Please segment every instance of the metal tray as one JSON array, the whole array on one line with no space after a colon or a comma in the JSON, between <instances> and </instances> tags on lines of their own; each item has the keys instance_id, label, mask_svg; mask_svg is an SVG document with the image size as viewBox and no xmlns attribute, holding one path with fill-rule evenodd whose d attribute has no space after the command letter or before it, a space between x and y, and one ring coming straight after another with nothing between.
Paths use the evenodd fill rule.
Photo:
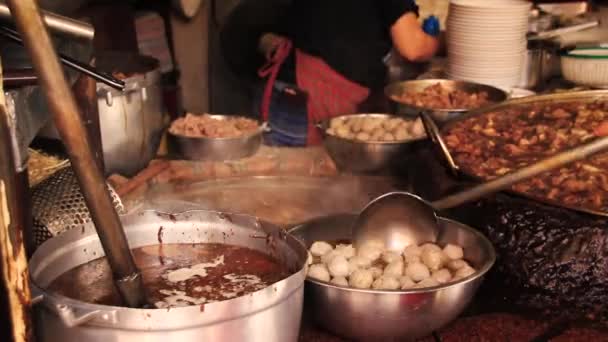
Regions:
<instances>
[{"instance_id":1,"label":"metal tray","mask_svg":"<svg viewBox=\"0 0 608 342\"><path fill-rule=\"evenodd\" d=\"M454 120L442 127L439 131L440 135L445 134L453 125L462 120L477 116L482 116L488 113L512 108L518 106L526 106L546 102L554 103L575 102L583 102L587 103L594 102L599 100L608 101L608 90L594 90L592 91L585 91L565 93L560 93L527 97L515 99L476 110L472 111L461 117ZM565 208L576 211L599 216L608 217L608 212L595 210L582 207L572 206L525 193L512 190L506 190L505 192L536 201L548 205ZM442 160L452 173L462 176L469 180L477 181L481 182L483 179L462 169L456 164L449 161L454 161L447 148L438 147L442 154ZM434 140L436 144L440 143Z\"/></svg>"},{"instance_id":2,"label":"metal tray","mask_svg":"<svg viewBox=\"0 0 608 342\"><path fill-rule=\"evenodd\" d=\"M345 175L332 177L276 176L238 177L187 184L165 184L156 186L150 190L146 197L145 207L168 211L179 211L195 209L204 209L252 215L281 226L291 226L318 217L338 213L352 213L360 211L369 201L384 193L405 188L396 181L386 177L350 176Z\"/></svg>"}]
</instances>

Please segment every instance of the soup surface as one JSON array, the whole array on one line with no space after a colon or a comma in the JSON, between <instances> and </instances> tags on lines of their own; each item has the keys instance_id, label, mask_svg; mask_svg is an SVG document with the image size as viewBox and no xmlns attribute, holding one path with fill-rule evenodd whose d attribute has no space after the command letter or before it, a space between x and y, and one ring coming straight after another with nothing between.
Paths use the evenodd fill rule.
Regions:
<instances>
[{"instance_id":1,"label":"soup surface","mask_svg":"<svg viewBox=\"0 0 608 342\"><path fill-rule=\"evenodd\" d=\"M199 244L162 244L146 246L133 249L132 253L136 264L141 271L148 301L156 308L163 308L205 304L229 299L245 295L262 289L289 276L288 269L275 259L261 252L248 248L223 244L197 243ZM70 270L53 281L49 287L49 290L74 299L96 304L121 306L122 301L113 284L110 268L104 256Z\"/></svg>"}]
</instances>

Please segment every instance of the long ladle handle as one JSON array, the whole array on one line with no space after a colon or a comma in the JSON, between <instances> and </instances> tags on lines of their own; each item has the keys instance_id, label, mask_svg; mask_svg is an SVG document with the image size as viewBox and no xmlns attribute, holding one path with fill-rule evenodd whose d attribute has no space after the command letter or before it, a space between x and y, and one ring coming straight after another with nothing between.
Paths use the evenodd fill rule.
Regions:
<instances>
[{"instance_id":1,"label":"long ladle handle","mask_svg":"<svg viewBox=\"0 0 608 342\"><path fill-rule=\"evenodd\" d=\"M447 145L442 138L440 134L439 129L435 123L432 118L428 113L423 111L419 113L420 118L422 122L427 135L431 140L446 164L446 165L453 175L457 175L459 170L459 169L449 151Z\"/></svg>"},{"instance_id":2,"label":"long ladle handle","mask_svg":"<svg viewBox=\"0 0 608 342\"><path fill-rule=\"evenodd\" d=\"M559 153L513 172L507 174L490 181L477 185L467 190L454 194L448 196L432 203L432 206L437 210L442 210L452 208L465 203L476 200L493 193L506 189L517 183L553 169L558 168L570 163L584 159L590 156L603 151L608 150L608 137L602 137L591 142Z\"/></svg>"}]
</instances>

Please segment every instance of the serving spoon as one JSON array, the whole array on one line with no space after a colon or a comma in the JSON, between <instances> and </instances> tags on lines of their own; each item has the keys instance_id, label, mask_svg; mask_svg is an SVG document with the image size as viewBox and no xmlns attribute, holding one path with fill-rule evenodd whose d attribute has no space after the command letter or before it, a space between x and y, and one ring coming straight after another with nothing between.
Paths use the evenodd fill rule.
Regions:
<instances>
[{"instance_id":1,"label":"serving spoon","mask_svg":"<svg viewBox=\"0 0 608 342\"><path fill-rule=\"evenodd\" d=\"M608 137L602 137L590 142L559 153L512 172L433 202L428 202L413 194L406 192L394 192L383 195L371 201L361 212L355 221L352 230L354 247L359 248L365 243L372 241L382 242L387 249L399 251L410 245L436 241L441 231L438 221L437 211L448 209L467 203L508 188L515 184L546 172L586 158L600 152L608 150ZM431 118L423 112L421 116L428 134L442 142L437 130Z\"/></svg>"}]
</instances>

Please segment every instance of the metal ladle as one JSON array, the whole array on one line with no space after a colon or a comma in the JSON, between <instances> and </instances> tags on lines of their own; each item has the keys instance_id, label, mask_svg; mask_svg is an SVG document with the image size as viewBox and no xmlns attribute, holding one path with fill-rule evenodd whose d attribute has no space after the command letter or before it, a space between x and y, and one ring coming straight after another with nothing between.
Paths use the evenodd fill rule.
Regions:
<instances>
[{"instance_id":1,"label":"metal ladle","mask_svg":"<svg viewBox=\"0 0 608 342\"><path fill-rule=\"evenodd\" d=\"M356 248L369 241L382 241L388 250L402 250L409 245L427 242L435 242L441 231L438 223L436 211L452 208L508 188L515 184L546 172L586 158L597 153L608 150L608 137L602 137L593 141L559 153L515 171L430 203L415 195L405 192L394 192L383 195L370 202L362 211L353 226L353 242ZM436 126L434 132L430 132L427 121L424 126L431 135L437 134ZM433 140L442 138L438 136L432 136ZM425 121L431 119L422 115Z\"/></svg>"}]
</instances>

